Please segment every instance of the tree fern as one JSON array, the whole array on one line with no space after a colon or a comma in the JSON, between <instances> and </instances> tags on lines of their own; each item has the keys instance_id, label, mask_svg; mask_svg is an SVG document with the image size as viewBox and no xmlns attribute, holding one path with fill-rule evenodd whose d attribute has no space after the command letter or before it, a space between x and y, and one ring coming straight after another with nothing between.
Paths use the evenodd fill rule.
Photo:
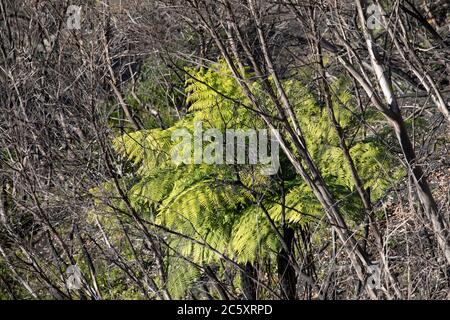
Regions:
<instances>
[{"instance_id":1,"label":"tree fern","mask_svg":"<svg viewBox=\"0 0 450 320\"><path fill-rule=\"evenodd\" d=\"M311 191L298 176L293 175L285 181L286 193L282 209L281 189L274 179L260 174L255 165L236 166L197 164L176 164L171 161L171 156L177 147L177 141L171 141L172 133L179 128L193 133L195 122L202 121L205 128L217 128L221 130L233 128L264 128L263 123L255 120L255 116L243 106L249 103L224 63L220 62L199 70L185 69L191 76L186 81L187 101L190 105L188 115L167 129L151 129L128 133L115 139L113 144L118 153L130 161L136 169L131 185L127 188L132 204L140 208L151 207L155 209L155 222L173 230L205 243L241 263L253 262L260 257L271 259L280 248L280 243L260 205L265 207L271 219L279 226L284 221L294 228L315 220L319 221L324 210ZM300 81L284 81L288 96L294 104L296 112L306 139L308 149L321 171L332 192L349 219L360 220L361 204L355 192L349 168L339 147L339 141L327 114L308 86ZM352 156L366 187L371 186L373 199L379 197L389 184L389 173L380 169L392 167L392 162L380 144L354 130L356 121L352 111L352 98L348 91L345 79L341 79L332 84L336 117L343 130L353 137L347 141ZM219 262L221 257L204 245L171 236L168 241L187 258L200 265ZM176 296L186 292L187 287L177 288L176 283L193 283L198 274L177 259L169 262L169 286ZM274 109L269 100L259 97L269 109ZM289 172L290 163L284 162L282 170ZM255 89L259 84L255 82Z\"/></svg>"}]
</instances>

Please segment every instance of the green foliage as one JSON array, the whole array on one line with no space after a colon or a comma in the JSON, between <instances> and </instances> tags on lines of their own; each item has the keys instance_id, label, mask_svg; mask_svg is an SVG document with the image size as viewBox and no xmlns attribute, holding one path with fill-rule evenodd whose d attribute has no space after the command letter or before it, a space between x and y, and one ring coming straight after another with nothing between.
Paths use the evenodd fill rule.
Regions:
<instances>
[{"instance_id":1,"label":"green foliage","mask_svg":"<svg viewBox=\"0 0 450 320\"><path fill-rule=\"evenodd\" d=\"M307 89L307 84L291 80L286 83L288 94L296 104L296 112L307 143L308 150L320 169L322 174L331 187L336 186L344 187L350 191L354 192L354 185L349 166L340 147L338 137L329 116L328 112L317 97ZM377 200L396 178L403 174L402 170L395 167L394 160L386 151L383 145L373 136L361 134L357 118L358 112L352 104L353 100L347 89L349 85L347 79L341 79L332 84L331 89L333 96L333 111L339 125L345 133L347 145L358 172L364 183L365 188L370 188L372 200ZM377 115L373 113L366 113L366 121L377 120ZM339 198L339 192L335 195Z\"/></svg>"},{"instance_id":2,"label":"green foliage","mask_svg":"<svg viewBox=\"0 0 450 320\"><path fill-rule=\"evenodd\" d=\"M232 75L226 64L222 61L213 65L206 69L202 68L198 70L187 68L186 72L193 77L188 77L185 90L188 95L187 101L190 105L189 111L193 116L193 122L201 121L213 128L221 129L232 128L238 128L243 129L254 126L255 117L243 105L249 105L249 101L242 92L239 85Z\"/></svg>"},{"instance_id":3,"label":"green foliage","mask_svg":"<svg viewBox=\"0 0 450 320\"><path fill-rule=\"evenodd\" d=\"M171 294L172 298L176 299L180 299L185 298L186 294L187 288L191 287L193 283L197 281L201 275L199 270L193 266L188 262L180 258L175 257L171 257L168 262L168 272L169 276L167 286L168 289Z\"/></svg>"},{"instance_id":4,"label":"green foliage","mask_svg":"<svg viewBox=\"0 0 450 320\"><path fill-rule=\"evenodd\" d=\"M181 127L193 133L195 122L202 121L205 129L209 127L223 130L233 128L264 128L263 123L245 107L249 102L223 61L199 70L185 69L190 76L186 82L187 102L191 104L187 116L167 129L152 129L128 133L114 139L114 146L118 153L133 164L135 168L133 178L125 179L130 200L139 212L155 212L152 218L154 222L195 239L198 243L174 236L169 237L169 243L187 258L200 265L206 265L219 262L222 258L209 248L217 250L240 263L253 262L260 258L269 259L280 249L280 243L270 224L266 214L280 227L283 220L293 228L319 219L324 211L311 191L296 174L284 175L285 205L281 207L282 199L280 176L268 177L260 174L256 165L236 166L197 164L175 164L170 160L178 142L171 140L172 133ZM289 97L294 104L309 150L340 206L350 220L358 221L361 217L361 203L355 192L350 172L339 145L339 141L326 112L305 83L291 80L283 82ZM373 137L367 137L358 132L351 98L345 80L339 80L331 87L335 94L333 102L337 120L347 136L351 154L366 187L371 187L373 200L378 198L389 185L392 161ZM182 297L191 283L195 282L200 275L197 269L178 258L169 258L169 276L168 287L176 297ZM290 163L280 154L283 172L294 172ZM259 97L271 110L271 102Z\"/></svg>"}]
</instances>

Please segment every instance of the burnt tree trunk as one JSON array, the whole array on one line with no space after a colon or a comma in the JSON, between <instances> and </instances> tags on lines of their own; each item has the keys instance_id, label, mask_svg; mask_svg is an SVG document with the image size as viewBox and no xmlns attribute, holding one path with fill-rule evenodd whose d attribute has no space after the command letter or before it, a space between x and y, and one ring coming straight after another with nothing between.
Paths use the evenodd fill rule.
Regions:
<instances>
[{"instance_id":1,"label":"burnt tree trunk","mask_svg":"<svg viewBox=\"0 0 450 320\"><path fill-rule=\"evenodd\" d=\"M257 278L256 270L252 263L248 262L243 266L243 270L241 270L241 284L243 293L246 300L256 300L256 285L253 279Z\"/></svg>"},{"instance_id":2,"label":"burnt tree trunk","mask_svg":"<svg viewBox=\"0 0 450 320\"><path fill-rule=\"evenodd\" d=\"M278 272L278 276L280 284L281 296L287 299L292 300L296 299L296 287L297 281L294 267L292 265L289 260L294 239L294 230L289 227L283 227L283 237L287 247L289 248L289 252L286 251L284 247L280 251L277 256Z\"/></svg>"}]
</instances>

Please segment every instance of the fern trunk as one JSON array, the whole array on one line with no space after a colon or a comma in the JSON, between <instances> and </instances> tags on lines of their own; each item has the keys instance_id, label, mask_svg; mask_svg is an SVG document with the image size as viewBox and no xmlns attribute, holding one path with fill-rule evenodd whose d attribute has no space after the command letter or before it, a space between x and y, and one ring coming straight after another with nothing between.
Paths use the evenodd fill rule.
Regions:
<instances>
[{"instance_id":1,"label":"fern trunk","mask_svg":"<svg viewBox=\"0 0 450 320\"><path fill-rule=\"evenodd\" d=\"M241 270L241 281L242 291L246 300L256 300L256 285L253 279L255 279L257 275L256 274L256 270L252 263L248 262L243 266L243 270Z\"/></svg>"},{"instance_id":2,"label":"fern trunk","mask_svg":"<svg viewBox=\"0 0 450 320\"><path fill-rule=\"evenodd\" d=\"M283 231L283 237L287 247L290 251L286 251L283 247L280 251L277 256L278 272L278 277L280 285L281 292L281 296L288 300L292 300L296 299L296 286L297 282L296 277L295 270L291 263L290 264L289 258L291 255L291 247L292 249L295 234L293 228L285 227Z\"/></svg>"}]
</instances>

